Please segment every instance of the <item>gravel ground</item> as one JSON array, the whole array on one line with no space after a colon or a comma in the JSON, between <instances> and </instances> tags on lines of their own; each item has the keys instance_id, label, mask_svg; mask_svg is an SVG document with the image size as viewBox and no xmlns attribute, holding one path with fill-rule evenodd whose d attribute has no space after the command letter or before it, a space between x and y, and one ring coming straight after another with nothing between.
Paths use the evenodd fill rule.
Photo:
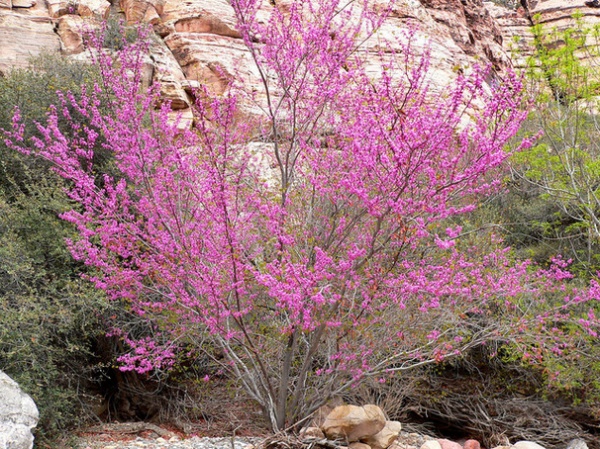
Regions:
<instances>
[{"instance_id":1,"label":"gravel ground","mask_svg":"<svg viewBox=\"0 0 600 449\"><path fill-rule=\"evenodd\" d=\"M162 437L154 438L146 438L138 437L134 439L125 441L98 441L94 439L84 438L77 444L76 449L246 449L262 440L261 438L236 438L232 448L232 439L228 437L219 438L201 437L195 437L182 439L176 436L166 439Z\"/></svg>"},{"instance_id":2,"label":"gravel ground","mask_svg":"<svg viewBox=\"0 0 600 449\"><path fill-rule=\"evenodd\" d=\"M96 438L82 437L73 449L250 449L254 446L258 446L264 438L252 437L236 437L233 441L231 437L214 438L210 437L201 437L181 438L177 436L169 438L157 437L159 438L146 438L138 437L133 439L116 441L103 441ZM427 437L414 433L401 432L397 442L400 449L407 448L405 449L419 448L423 444Z\"/></svg>"}]
</instances>

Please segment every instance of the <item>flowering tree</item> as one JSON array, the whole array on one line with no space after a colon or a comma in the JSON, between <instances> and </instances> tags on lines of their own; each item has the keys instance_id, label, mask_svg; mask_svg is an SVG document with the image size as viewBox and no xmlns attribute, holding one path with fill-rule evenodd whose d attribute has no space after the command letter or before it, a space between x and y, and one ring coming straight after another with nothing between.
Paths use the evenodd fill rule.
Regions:
<instances>
[{"instance_id":1,"label":"flowering tree","mask_svg":"<svg viewBox=\"0 0 600 449\"><path fill-rule=\"evenodd\" d=\"M477 196L495 186L492 174L510 154L503 149L523 119L520 79L511 75L490 89L484 82L486 71L475 68L470 76L460 76L442 95L427 89L428 56L414 56L409 32L400 52L381 42L380 73L367 77L362 44L374 36L382 19L365 5L345 5L335 0L291 3L286 9L272 8L269 20L257 20L257 0L233 1L240 30L264 87L254 98L233 87L227 95L216 98L205 88L197 92L195 129L182 131L169 121L168 104L156 110L158 86L145 91L140 81L143 40L121 50L115 59L100 50L97 59L105 82L78 100L67 94L63 104L72 103L91 125L72 124L78 137L67 139L56 126L58 116L69 110L56 107L40 130L44 137L34 142L41 156L54 162L58 173L73 184L69 194L78 207L62 216L79 229L79 239L69 243L74 257L97 269L94 284L153 324L154 334L135 337L121 330L132 351L121 358L122 369L142 372L171 367L190 342L210 337L223 356L224 364L263 407L274 430L296 423L331 396L369 376L379 377L454 355L493 336L505 335L509 325L524 325L537 318L554 280L566 275L559 267L547 272L532 271L527 263L513 263L507 250L493 249L483 258L460 246L461 227L447 225L450 218L472 210ZM99 175L94 171L94 150L97 144L113 152L118 176ZM563 306L585 302L577 295L543 309L549 321L566 314ZM505 311L507 328L485 320L500 309ZM554 345L555 334L541 332L538 342L545 347ZM21 124L17 114L12 135L13 146L19 146ZM254 99L262 113L249 116L246 108ZM111 103L111 115L100 112L101 101ZM595 317L584 324L593 333Z\"/></svg>"}]
</instances>

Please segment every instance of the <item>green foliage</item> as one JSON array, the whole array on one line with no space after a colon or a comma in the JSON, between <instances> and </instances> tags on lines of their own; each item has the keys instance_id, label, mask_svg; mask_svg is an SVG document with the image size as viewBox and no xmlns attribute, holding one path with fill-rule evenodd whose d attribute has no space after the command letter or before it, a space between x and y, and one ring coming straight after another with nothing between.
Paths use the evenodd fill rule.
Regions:
<instances>
[{"instance_id":1,"label":"green foliage","mask_svg":"<svg viewBox=\"0 0 600 449\"><path fill-rule=\"evenodd\" d=\"M72 259L65 245L65 238L73 237L73 229L57 216L73 206L64 193L64 182L53 173L44 161L18 153L6 147L0 138L0 368L16 380L34 399L40 410L38 436L51 437L66 427L75 424L84 416L81 411L81 392L93 377L95 361L90 349L95 338L103 333L102 317L109 307L103 297L79 277L83 267ZM32 61L32 69L13 71L0 80L0 130L9 128L14 106L18 106L28 123L27 136L38 133L33 122L44 120L50 104L58 104L57 90L79 92L82 85L90 85L99 78L97 72L87 65L68 61L58 56L44 56Z\"/></svg>"},{"instance_id":2,"label":"green foliage","mask_svg":"<svg viewBox=\"0 0 600 449\"><path fill-rule=\"evenodd\" d=\"M135 42L139 38L138 30L134 28L124 26L123 21L111 15L106 21L103 36L103 47L115 50L121 50L128 44Z\"/></svg>"},{"instance_id":3,"label":"green foliage","mask_svg":"<svg viewBox=\"0 0 600 449\"><path fill-rule=\"evenodd\" d=\"M553 100L565 104L584 98L588 98L597 94L600 88L597 68L581 61L592 59L599 56L598 45L600 38L600 27L596 26L591 28L584 26L580 16L574 16L576 26L561 30L554 29L549 32L539 21L539 17L534 17L534 21L538 23L532 27L536 52L528 61L528 74L531 79L538 81L542 80L546 81L552 95L551 98L547 93L543 93L538 96L538 100L545 101Z\"/></svg>"},{"instance_id":4,"label":"green foliage","mask_svg":"<svg viewBox=\"0 0 600 449\"><path fill-rule=\"evenodd\" d=\"M584 26L580 17L575 17L575 26L564 31L548 30L539 24L533 27L536 51L529 63L528 75L536 97L535 106L524 126L524 134L535 135L542 131L536 146L513 157L509 199L503 199L509 242L520 250L522 255L544 262L558 253L574 260L571 270L576 274L585 278L593 277L600 266L600 130L600 124L597 119L599 104L597 95L600 91L600 75L597 68L600 28Z\"/></svg>"}]
</instances>

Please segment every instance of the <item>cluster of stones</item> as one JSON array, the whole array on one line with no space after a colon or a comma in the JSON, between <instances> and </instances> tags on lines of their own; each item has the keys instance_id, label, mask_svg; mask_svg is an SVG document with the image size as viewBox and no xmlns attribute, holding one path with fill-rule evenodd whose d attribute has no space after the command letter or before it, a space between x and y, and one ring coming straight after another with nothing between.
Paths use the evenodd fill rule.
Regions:
<instances>
[{"instance_id":1,"label":"cluster of stones","mask_svg":"<svg viewBox=\"0 0 600 449\"><path fill-rule=\"evenodd\" d=\"M400 422L387 420L383 411L376 405L371 404L363 406L343 405L334 408L324 419L320 424L303 428L300 433L300 437L304 440L315 440L328 443L324 445L330 447L347 447L351 449L481 449L480 443L476 440L470 439L460 443L444 439L437 439L430 437L417 438L410 442L405 438L399 439L402 427ZM508 444L496 447L492 449L546 449L539 444L531 441L519 441L512 445ZM582 440L572 440L565 449L588 449L586 443Z\"/></svg>"},{"instance_id":2,"label":"cluster of stones","mask_svg":"<svg viewBox=\"0 0 600 449\"><path fill-rule=\"evenodd\" d=\"M300 433L300 437L304 439L332 440L346 443L350 449L386 449L391 447L398 437L401 430L401 423L396 421L387 421L384 412L378 406L370 404L365 406L343 405L336 407L328 414L320 425L303 428Z\"/></svg>"}]
</instances>

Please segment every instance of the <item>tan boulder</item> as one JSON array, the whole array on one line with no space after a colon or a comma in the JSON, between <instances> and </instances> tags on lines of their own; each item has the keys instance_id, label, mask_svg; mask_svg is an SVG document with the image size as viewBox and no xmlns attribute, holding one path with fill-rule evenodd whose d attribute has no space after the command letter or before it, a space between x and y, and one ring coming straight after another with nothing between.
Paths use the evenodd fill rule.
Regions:
<instances>
[{"instance_id":1,"label":"tan boulder","mask_svg":"<svg viewBox=\"0 0 600 449\"><path fill-rule=\"evenodd\" d=\"M373 449L386 449L397 439L402 427L401 423L397 421L386 421L384 428L378 433L361 441L367 444Z\"/></svg>"},{"instance_id":2,"label":"tan boulder","mask_svg":"<svg viewBox=\"0 0 600 449\"><path fill-rule=\"evenodd\" d=\"M313 412L309 426L317 427L321 428L321 427L329 413L336 407L344 404L343 400L339 398L335 398L330 400L326 403ZM273 150L271 149L267 149L257 148L258 152L262 154ZM192 88L195 86L191 83L190 88Z\"/></svg>"},{"instance_id":3,"label":"tan boulder","mask_svg":"<svg viewBox=\"0 0 600 449\"><path fill-rule=\"evenodd\" d=\"M12 1L10 0L0 0L0 8L12 9Z\"/></svg>"},{"instance_id":4,"label":"tan boulder","mask_svg":"<svg viewBox=\"0 0 600 449\"><path fill-rule=\"evenodd\" d=\"M329 414L321 427L327 438L334 440L342 439L352 443L376 434L385 427L386 421L383 411L376 405L369 404L364 406L344 405L336 407Z\"/></svg>"}]
</instances>

